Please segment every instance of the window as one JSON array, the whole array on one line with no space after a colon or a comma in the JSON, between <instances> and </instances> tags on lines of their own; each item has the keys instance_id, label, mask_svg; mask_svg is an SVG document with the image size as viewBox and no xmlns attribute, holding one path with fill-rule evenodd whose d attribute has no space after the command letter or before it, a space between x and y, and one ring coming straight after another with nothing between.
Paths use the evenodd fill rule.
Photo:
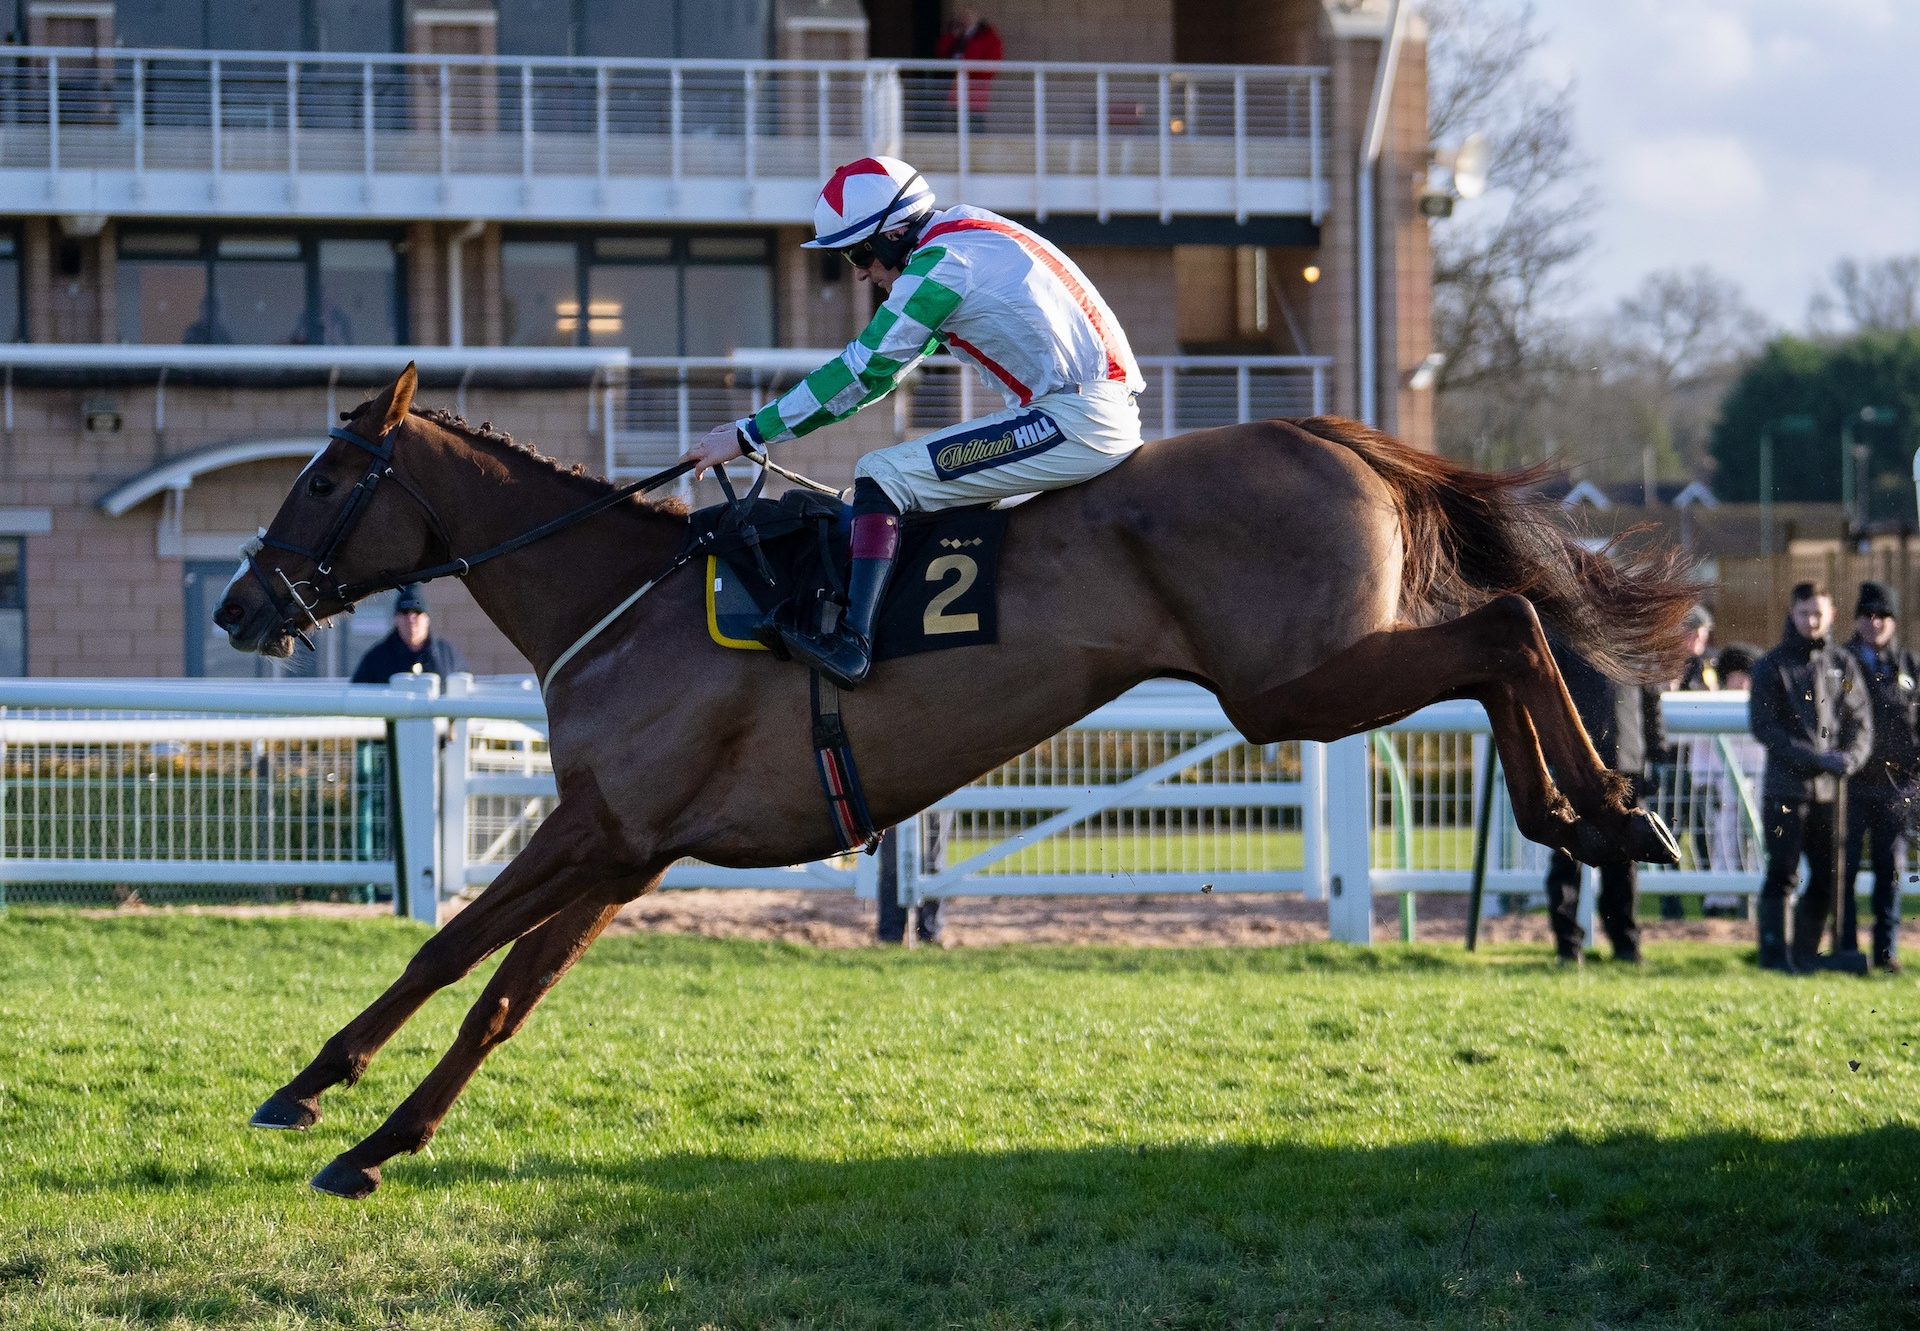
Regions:
<instances>
[{"instance_id":1,"label":"window","mask_svg":"<svg viewBox=\"0 0 1920 1331\"><path fill-rule=\"evenodd\" d=\"M130 47L243 50L289 50L392 52L400 51L400 0L143 0L116 5L115 21L118 44Z\"/></svg>"},{"instance_id":2,"label":"window","mask_svg":"<svg viewBox=\"0 0 1920 1331\"><path fill-rule=\"evenodd\" d=\"M0 232L0 342L11 342L23 340L22 299L17 237L12 233Z\"/></svg>"},{"instance_id":3,"label":"window","mask_svg":"<svg viewBox=\"0 0 1920 1331\"><path fill-rule=\"evenodd\" d=\"M25 538L18 536L0 536L0 676L24 676L26 672Z\"/></svg>"},{"instance_id":4,"label":"window","mask_svg":"<svg viewBox=\"0 0 1920 1331\"><path fill-rule=\"evenodd\" d=\"M326 237L285 233L128 229L121 237L118 270L120 340L124 343L394 345L406 340L400 298L402 275L395 237Z\"/></svg>"},{"instance_id":5,"label":"window","mask_svg":"<svg viewBox=\"0 0 1920 1331\"><path fill-rule=\"evenodd\" d=\"M522 346L622 346L645 356L724 355L741 346L769 346L775 343L774 283L769 239L761 235L647 235L562 238L510 235L502 243L503 338L506 344Z\"/></svg>"},{"instance_id":6,"label":"window","mask_svg":"<svg viewBox=\"0 0 1920 1331\"><path fill-rule=\"evenodd\" d=\"M773 56L771 0L499 0L497 33L499 54L513 56L655 57L765 59Z\"/></svg>"}]
</instances>

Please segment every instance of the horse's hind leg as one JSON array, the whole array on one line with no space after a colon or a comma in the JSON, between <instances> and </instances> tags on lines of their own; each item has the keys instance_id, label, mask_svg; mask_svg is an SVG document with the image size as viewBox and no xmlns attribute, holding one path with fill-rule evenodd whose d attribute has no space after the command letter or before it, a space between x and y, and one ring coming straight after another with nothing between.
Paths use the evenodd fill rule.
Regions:
<instances>
[{"instance_id":1,"label":"horse's hind leg","mask_svg":"<svg viewBox=\"0 0 1920 1331\"><path fill-rule=\"evenodd\" d=\"M251 1119L252 1127L275 1129L307 1129L319 1120L319 1094L336 1084L357 1082L374 1055L435 992L461 979L489 955L528 932L607 877L605 868L585 868L582 851L595 839L591 824L564 799L525 847L482 894L424 943L397 980L370 1006L327 1041L311 1063L260 1106Z\"/></svg>"},{"instance_id":2,"label":"horse's hind leg","mask_svg":"<svg viewBox=\"0 0 1920 1331\"><path fill-rule=\"evenodd\" d=\"M337 1157L310 1181L316 1190L357 1200L379 1187L382 1163L401 1152L418 1153L432 1137L449 1109L488 1054L518 1031L535 1006L610 922L625 902L649 889L658 878L658 873L638 881L612 886L570 906L517 941L464 1020L453 1045L424 1080L373 1134Z\"/></svg>"},{"instance_id":3,"label":"horse's hind leg","mask_svg":"<svg viewBox=\"0 0 1920 1331\"><path fill-rule=\"evenodd\" d=\"M1520 828L1532 840L1566 850L1590 864L1630 859L1672 863L1677 853L1659 821L1625 803L1618 782L1605 770L1577 718L1531 604L1509 595L1444 625L1376 631L1301 677L1249 698L1223 699L1227 714L1250 739L1335 739L1388 724L1441 699L1464 697L1480 701L1487 711Z\"/></svg>"}]
</instances>

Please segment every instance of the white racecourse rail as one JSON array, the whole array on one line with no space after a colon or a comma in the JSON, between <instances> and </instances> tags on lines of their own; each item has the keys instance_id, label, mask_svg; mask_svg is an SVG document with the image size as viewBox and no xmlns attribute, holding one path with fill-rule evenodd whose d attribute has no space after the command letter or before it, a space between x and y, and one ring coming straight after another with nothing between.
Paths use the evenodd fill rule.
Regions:
<instances>
[{"instance_id":1,"label":"white racecourse rail","mask_svg":"<svg viewBox=\"0 0 1920 1331\"><path fill-rule=\"evenodd\" d=\"M452 677L443 695L432 677L399 679L384 688L317 682L0 680L0 891L8 884L392 885L397 911L433 923L443 900L486 884L525 841L555 799L541 701L528 681ZM1331 744L1250 745L1231 728L1213 697L1191 685L1159 681L1134 690L917 817L895 846L906 901L968 896L1280 891L1327 902L1332 938L1370 941L1375 893L1463 892L1470 886L1475 809L1489 773L1485 714L1474 703L1439 704L1387 729ZM1678 750L1652 797L1682 841L1682 868L1648 872L1644 886L1657 892L1746 894L1757 890L1761 840L1755 799L1760 751L1745 734L1745 696L1669 694L1664 707ZM878 864L863 856L787 868L734 871L687 860L669 870L666 887L801 887L874 892ZM1496 785L1486 884L1497 894L1538 890L1546 853L1519 837Z\"/></svg>"}]
</instances>

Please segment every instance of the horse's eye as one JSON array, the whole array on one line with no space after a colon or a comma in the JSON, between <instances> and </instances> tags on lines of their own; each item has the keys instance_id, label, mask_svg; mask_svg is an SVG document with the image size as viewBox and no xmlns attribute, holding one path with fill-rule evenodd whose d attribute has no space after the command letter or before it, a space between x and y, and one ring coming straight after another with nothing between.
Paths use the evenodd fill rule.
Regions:
<instances>
[{"instance_id":1,"label":"horse's eye","mask_svg":"<svg viewBox=\"0 0 1920 1331\"><path fill-rule=\"evenodd\" d=\"M310 480L307 490L310 496L317 497L324 497L330 494L335 487L333 482L324 475L317 475Z\"/></svg>"}]
</instances>

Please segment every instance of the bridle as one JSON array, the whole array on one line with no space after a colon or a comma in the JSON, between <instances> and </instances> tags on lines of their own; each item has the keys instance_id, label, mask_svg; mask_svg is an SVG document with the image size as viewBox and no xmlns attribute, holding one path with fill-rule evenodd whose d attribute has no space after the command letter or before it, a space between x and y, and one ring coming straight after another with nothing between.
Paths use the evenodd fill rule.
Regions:
<instances>
[{"instance_id":1,"label":"bridle","mask_svg":"<svg viewBox=\"0 0 1920 1331\"><path fill-rule=\"evenodd\" d=\"M241 548L245 567L260 584L278 618L277 630L295 637L313 651L315 645L305 630L321 628L315 609L326 598L338 600L350 614L356 602L379 592L449 576L463 576L480 564L528 545L639 493L645 493L678 478L696 464L692 458L623 487L482 552L468 557L453 557L450 535L429 501L392 466L394 439L405 422L401 421L374 442L343 426L330 429L328 437L357 446L368 454L367 465L315 549L310 549L269 536L264 529ZM335 559L365 513L380 482L389 479L419 507L449 559L441 564L353 583L341 583L334 574ZM281 568L272 570L278 586L256 558L263 549L280 550L313 562L313 578L294 581Z\"/></svg>"},{"instance_id":2,"label":"bridle","mask_svg":"<svg viewBox=\"0 0 1920 1331\"><path fill-rule=\"evenodd\" d=\"M451 554L451 539L430 502L392 467L394 439L401 426L397 424L374 442L343 426L330 429L329 438L349 443L368 453L366 466L316 547L311 549L267 535L265 530L242 548L245 562L279 616L279 629L295 636L312 651L314 646L305 629L321 627L314 611L324 598L332 597L344 603L350 612L355 600L415 579L379 580L361 584L340 584L334 573L335 558L364 515L381 481L389 479L420 508L442 546ZM313 562L313 578L294 581L281 569L274 569L278 587L256 559L262 549L280 550ZM311 592L311 598L302 596L302 588Z\"/></svg>"}]
</instances>

